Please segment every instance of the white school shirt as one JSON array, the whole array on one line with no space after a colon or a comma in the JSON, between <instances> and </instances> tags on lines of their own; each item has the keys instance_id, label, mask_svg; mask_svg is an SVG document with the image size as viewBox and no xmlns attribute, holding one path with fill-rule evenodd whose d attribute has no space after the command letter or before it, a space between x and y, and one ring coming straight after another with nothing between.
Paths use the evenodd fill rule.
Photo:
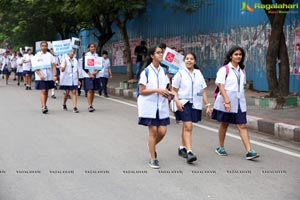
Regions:
<instances>
[{"instance_id":1,"label":"white school shirt","mask_svg":"<svg viewBox=\"0 0 300 200\"><path fill-rule=\"evenodd\" d=\"M13 69L16 68L17 68L17 57L15 56L10 58L11 66Z\"/></svg>"},{"instance_id":2,"label":"white school shirt","mask_svg":"<svg viewBox=\"0 0 300 200\"><path fill-rule=\"evenodd\" d=\"M23 72L22 61L23 63L22 59L23 61L23 57L18 57L17 60L17 71L15 72Z\"/></svg>"},{"instance_id":3,"label":"white school shirt","mask_svg":"<svg viewBox=\"0 0 300 200\"><path fill-rule=\"evenodd\" d=\"M152 93L154 94L146 95L139 95L139 96L137 100L138 108L138 116L144 118L150 118L155 119L157 110L158 110L160 119L164 119L169 117L169 112L168 99L157 93ZM169 84L169 79L167 75L165 73L161 66L159 66L157 70L151 63L147 68L148 68L148 83L145 71L145 70L141 72L139 83L145 85L147 90L148 89L155 89L159 88L166 89L168 82Z\"/></svg>"},{"instance_id":4,"label":"white school shirt","mask_svg":"<svg viewBox=\"0 0 300 200\"><path fill-rule=\"evenodd\" d=\"M79 79L83 79L84 78L83 73L83 58L80 58L78 61L78 65Z\"/></svg>"},{"instance_id":5,"label":"white school shirt","mask_svg":"<svg viewBox=\"0 0 300 200\"><path fill-rule=\"evenodd\" d=\"M31 63L31 58L34 56L31 54L32 55L26 54L22 57L24 58L22 59L28 63L23 63L23 70L26 71L31 71L32 68ZM28 62L26 61L30 61Z\"/></svg>"},{"instance_id":6,"label":"white school shirt","mask_svg":"<svg viewBox=\"0 0 300 200\"><path fill-rule=\"evenodd\" d=\"M51 66L50 68L43 69L39 69L40 73L42 73L43 74L45 78L44 81L49 81L53 80L53 77L52 64L55 64L56 63L55 58L52 54L48 52L44 53L41 51L39 52L34 56L36 56L40 59L44 59L49 61ZM41 80L37 73L35 71L35 80L39 81Z\"/></svg>"},{"instance_id":7,"label":"white school shirt","mask_svg":"<svg viewBox=\"0 0 300 200\"><path fill-rule=\"evenodd\" d=\"M8 57L4 58L6 57L2 57L2 63L1 70L3 71L6 64L6 68L9 68L9 58Z\"/></svg>"},{"instance_id":8,"label":"white school shirt","mask_svg":"<svg viewBox=\"0 0 300 200\"><path fill-rule=\"evenodd\" d=\"M64 72L61 71L60 78L60 85L63 86L77 86L78 84L78 62L76 58L74 56L72 59L67 55L66 54L63 58L60 66L61 68L65 66L66 65Z\"/></svg>"},{"instance_id":9,"label":"white school shirt","mask_svg":"<svg viewBox=\"0 0 300 200\"><path fill-rule=\"evenodd\" d=\"M88 52L84 55L86 56L90 56L99 57L97 53L93 53L93 54L90 52ZM83 69L82 71L83 77L86 78L90 78L90 77ZM96 78L100 78L100 74L99 71L96 75ZM94 70L87 70L91 73L93 73ZM83 67L84 69L84 66Z\"/></svg>"},{"instance_id":10,"label":"white school shirt","mask_svg":"<svg viewBox=\"0 0 300 200\"><path fill-rule=\"evenodd\" d=\"M229 68L229 72L227 78L226 77L226 69L225 67L221 67L218 71L217 73L217 77L215 81L216 84L224 84L224 87L230 102L231 102L231 108L230 112L235 113L239 112L238 111L238 102L240 102L241 111L246 113L246 100L244 92L244 85L246 82L246 78L245 74L242 69L240 69L239 65L236 71L233 66L230 61L230 63L228 63ZM214 109L221 111L226 112L224 104L225 102L222 95L219 93L214 104ZM238 77L240 77L240 81L239 79L240 84L238 84Z\"/></svg>"},{"instance_id":11,"label":"white school shirt","mask_svg":"<svg viewBox=\"0 0 300 200\"><path fill-rule=\"evenodd\" d=\"M188 101L193 104L193 108L198 110L202 110L203 98L203 97L202 93L203 89L207 87L205 80L200 70L196 69L195 68L191 74L185 66L184 69L179 70L175 75L172 80L172 87L178 89L178 98L184 102Z\"/></svg>"},{"instance_id":12,"label":"white school shirt","mask_svg":"<svg viewBox=\"0 0 300 200\"><path fill-rule=\"evenodd\" d=\"M110 62L109 58L104 59L102 60L103 64L103 69L98 73L100 73L100 77L104 77L109 78L109 72Z\"/></svg>"}]
</instances>

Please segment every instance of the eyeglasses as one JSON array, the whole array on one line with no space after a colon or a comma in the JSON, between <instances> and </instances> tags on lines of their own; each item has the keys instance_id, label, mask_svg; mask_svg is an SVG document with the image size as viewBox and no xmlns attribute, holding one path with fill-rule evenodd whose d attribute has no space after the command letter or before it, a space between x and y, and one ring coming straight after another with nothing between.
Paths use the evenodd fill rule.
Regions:
<instances>
[{"instance_id":1,"label":"eyeglasses","mask_svg":"<svg viewBox=\"0 0 300 200\"><path fill-rule=\"evenodd\" d=\"M162 55L164 53L161 51L157 51L159 52L153 52L156 54Z\"/></svg>"}]
</instances>

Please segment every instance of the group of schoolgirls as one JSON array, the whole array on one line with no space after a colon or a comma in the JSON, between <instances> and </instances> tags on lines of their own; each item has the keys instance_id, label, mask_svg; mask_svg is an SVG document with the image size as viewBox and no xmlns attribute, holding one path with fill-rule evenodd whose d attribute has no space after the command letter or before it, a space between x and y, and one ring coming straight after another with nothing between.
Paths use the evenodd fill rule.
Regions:
<instances>
[{"instance_id":1,"label":"group of schoolgirls","mask_svg":"<svg viewBox=\"0 0 300 200\"><path fill-rule=\"evenodd\" d=\"M10 57L9 52L4 53L2 58L2 62L1 71L6 82L7 85L8 83L9 77L12 71L14 76L13 79L15 81L17 81L17 85L20 85L20 81L24 81L24 85L26 90L31 90L32 74L33 74L31 65L32 51L33 50L29 49L25 52L25 51L23 48L21 52L16 51L15 53L14 51Z\"/></svg>"},{"instance_id":2,"label":"group of schoolgirls","mask_svg":"<svg viewBox=\"0 0 300 200\"><path fill-rule=\"evenodd\" d=\"M36 57L41 60L47 60L49 63L48 67L46 68L35 70L35 89L42 91L40 97L41 99L42 113L48 113L47 101L48 97L48 90L55 88L55 81L60 81L60 89L64 90L64 93L62 109L66 111L68 110L67 105L67 101L71 93L72 98L73 112L75 113L79 113L77 106L77 96L76 92L80 91L82 83L84 85L84 89L87 95L88 109L89 112L94 112L95 110L93 106L94 96L94 92L95 90L100 92L103 88L105 97L108 97L107 92L106 85L102 87L100 83L100 77L105 76L105 79L111 78L112 76L110 68L110 63L105 50L103 53L103 70L88 70L84 68L84 58L82 58L78 61L75 57L75 52L73 51L67 54L60 57L59 66L57 60L48 50L48 43L44 41L40 43L41 51L36 54ZM88 56L98 57L98 54L96 52L96 46L93 42L88 45L88 52L83 55ZM107 84L107 79L103 83Z\"/></svg>"},{"instance_id":3,"label":"group of schoolgirls","mask_svg":"<svg viewBox=\"0 0 300 200\"><path fill-rule=\"evenodd\" d=\"M229 124L235 124L238 129L246 151L246 159L251 160L260 156L251 148L249 136L246 127L246 102L244 92L245 75L244 68L245 51L240 47L234 46L227 52L224 64L217 72L216 84L220 89L215 101L213 111L211 110L206 91L207 86L204 78L200 70L196 68L196 58L195 54L191 53L186 54L184 60L185 66L175 74L172 80L172 86L169 88L170 80L168 74L165 73L160 64L163 57L163 49L158 46L148 49L148 57L147 70L142 71L139 81L139 95L137 99L139 120L137 124L148 126L149 133L148 140L148 145L150 157L148 164L151 168L157 169L160 168L156 146L166 135L167 127L170 123L169 114L169 103L172 110L175 114L176 121L182 122L181 137L181 141L178 150L178 155L186 160L190 164L196 161L197 157L192 150L192 124L201 121L202 111L203 105L206 109L206 114L219 122L220 122L219 133L219 145L214 151L221 156L227 156L224 146L226 132Z\"/></svg>"}]
</instances>

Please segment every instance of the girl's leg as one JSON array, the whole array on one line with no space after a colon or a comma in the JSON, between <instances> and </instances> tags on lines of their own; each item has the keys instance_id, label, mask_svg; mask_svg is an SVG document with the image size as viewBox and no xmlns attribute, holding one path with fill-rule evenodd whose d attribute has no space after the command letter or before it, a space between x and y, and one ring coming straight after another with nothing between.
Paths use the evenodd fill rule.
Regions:
<instances>
[{"instance_id":1,"label":"girl's leg","mask_svg":"<svg viewBox=\"0 0 300 200\"><path fill-rule=\"evenodd\" d=\"M229 125L229 123L223 122L221 122L219 129L219 145L222 147L224 147L224 144L226 135L227 129Z\"/></svg>"},{"instance_id":2,"label":"girl's leg","mask_svg":"<svg viewBox=\"0 0 300 200\"><path fill-rule=\"evenodd\" d=\"M72 96L73 108L77 107L77 101L76 90L72 90Z\"/></svg>"},{"instance_id":3,"label":"girl's leg","mask_svg":"<svg viewBox=\"0 0 300 200\"><path fill-rule=\"evenodd\" d=\"M28 86L31 90L31 87L32 77L30 73L28 76Z\"/></svg>"},{"instance_id":4,"label":"girl's leg","mask_svg":"<svg viewBox=\"0 0 300 200\"><path fill-rule=\"evenodd\" d=\"M158 126L157 129L156 141L156 145L163 139L166 134L167 128L167 126Z\"/></svg>"},{"instance_id":5,"label":"girl's leg","mask_svg":"<svg viewBox=\"0 0 300 200\"><path fill-rule=\"evenodd\" d=\"M47 89L43 89L42 91L41 89L41 103L42 107L45 107L47 102L48 94L48 90Z\"/></svg>"},{"instance_id":6,"label":"girl's leg","mask_svg":"<svg viewBox=\"0 0 300 200\"><path fill-rule=\"evenodd\" d=\"M63 105L67 105L66 104L70 90L65 90L64 98L63 101Z\"/></svg>"},{"instance_id":7,"label":"girl's leg","mask_svg":"<svg viewBox=\"0 0 300 200\"><path fill-rule=\"evenodd\" d=\"M239 131L240 136L244 145L246 151L249 152L251 148L249 135L248 134L247 129L245 124L237 124L237 127Z\"/></svg>"},{"instance_id":8,"label":"girl's leg","mask_svg":"<svg viewBox=\"0 0 300 200\"><path fill-rule=\"evenodd\" d=\"M182 131L182 140L181 138L183 145L181 146L185 146L188 151L191 150L192 150L192 122L190 121L185 121L187 122L183 122Z\"/></svg>"},{"instance_id":9,"label":"girl's leg","mask_svg":"<svg viewBox=\"0 0 300 200\"><path fill-rule=\"evenodd\" d=\"M88 90L87 93L87 97L88 105L91 106L92 106L93 101L94 91L92 90Z\"/></svg>"},{"instance_id":10,"label":"girl's leg","mask_svg":"<svg viewBox=\"0 0 300 200\"><path fill-rule=\"evenodd\" d=\"M148 146L151 159L151 160L155 160L156 159L155 156L156 146L157 142L158 128L159 127L153 126L149 126L148 129L149 129Z\"/></svg>"}]
</instances>

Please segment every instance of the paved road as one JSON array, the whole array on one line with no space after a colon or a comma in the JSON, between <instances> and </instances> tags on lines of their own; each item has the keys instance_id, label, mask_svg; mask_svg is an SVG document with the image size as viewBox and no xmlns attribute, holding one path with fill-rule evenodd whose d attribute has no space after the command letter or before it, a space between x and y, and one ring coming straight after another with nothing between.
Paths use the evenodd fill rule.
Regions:
<instances>
[{"instance_id":1,"label":"paved road","mask_svg":"<svg viewBox=\"0 0 300 200\"><path fill-rule=\"evenodd\" d=\"M209 120L205 120L194 127L193 144L193 150L199 156L199 161L192 165L187 165L184 159L177 157L177 148L180 138L180 125L176 125L173 120L168 129L167 136L158 148L158 155L161 166L161 170L153 170L147 166L148 158L146 141L147 137L147 127L137 126L137 110L134 102L120 99L96 97L94 106L97 112L88 113L85 97L79 97L78 107L81 112L77 115L70 110L66 112L61 110L62 98L62 91L57 92L58 99L49 99L49 114L43 115L40 110L39 91L25 91L23 87L12 85L4 86L1 80L0 88L0 200L73 200L128 199L219 199L227 200L242 199L300 200L300 176L299 172L300 160L300 144L281 141L252 132L253 146L262 156L256 161L247 161L244 157L244 151L241 141L236 138L237 133L235 129L230 130L230 136L225 140L229 157L219 157L213 152L217 142L217 125ZM71 100L68 104L71 109Z\"/></svg>"}]
</instances>

